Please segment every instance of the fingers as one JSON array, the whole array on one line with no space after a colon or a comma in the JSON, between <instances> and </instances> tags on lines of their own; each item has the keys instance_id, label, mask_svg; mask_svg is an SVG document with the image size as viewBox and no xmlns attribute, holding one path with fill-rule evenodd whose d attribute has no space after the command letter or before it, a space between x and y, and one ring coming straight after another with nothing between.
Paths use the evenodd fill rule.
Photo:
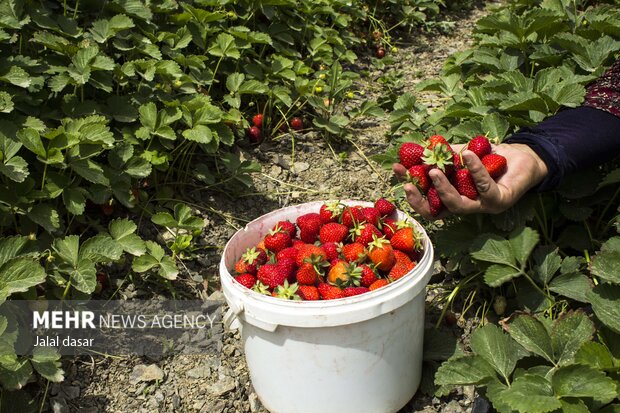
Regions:
<instances>
[{"instance_id":1,"label":"fingers","mask_svg":"<svg viewBox=\"0 0 620 413\"><path fill-rule=\"evenodd\" d=\"M407 170L402 164L398 163L394 163L392 168L394 173L398 176L401 177L405 177L407 172Z\"/></svg>"},{"instance_id":2,"label":"fingers","mask_svg":"<svg viewBox=\"0 0 620 413\"><path fill-rule=\"evenodd\" d=\"M417 187L410 183L408 183L403 186L406 196L406 198L409 203L416 212L426 219L431 220L437 219L430 214L430 207L428 202L422 195Z\"/></svg>"},{"instance_id":3,"label":"fingers","mask_svg":"<svg viewBox=\"0 0 620 413\"><path fill-rule=\"evenodd\" d=\"M446 209L454 214L467 214L481 211L480 202L472 200L459 194L455 187L450 182L443 172L437 169L429 170L429 175Z\"/></svg>"},{"instance_id":4,"label":"fingers","mask_svg":"<svg viewBox=\"0 0 620 413\"><path fill-rule=\"evenodd\" d=\"M502 210L501 201L501 191L497 184L490 175L478 157L472 152L467 150L463 152L463 160L470 172L479 194L480 204L484 206L479 212L493 212Z\"/></svg>"}]
</instances>

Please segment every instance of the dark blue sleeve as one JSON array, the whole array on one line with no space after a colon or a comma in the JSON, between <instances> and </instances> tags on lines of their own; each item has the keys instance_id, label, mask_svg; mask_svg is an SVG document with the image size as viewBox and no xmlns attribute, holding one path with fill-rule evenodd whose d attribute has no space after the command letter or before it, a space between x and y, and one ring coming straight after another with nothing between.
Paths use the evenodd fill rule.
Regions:
<instances>
[{"instance_id":1,"label":"dark blue sleeve","mask_svg":"<svg viewBox=\"0 0 620 413\"><path fill-rule=\"evenodd\" d=\"M577 170L595 165L601 164L614 158L620 154L620 118L605 111L584 106L573 109L566 109L547 119L534 127L524 128L505 140L506 143L522 143L528 145L546 163L548 170L547 176L537 187L538 192L556 188L566 175Z\"/></svg>"}]
</instances>

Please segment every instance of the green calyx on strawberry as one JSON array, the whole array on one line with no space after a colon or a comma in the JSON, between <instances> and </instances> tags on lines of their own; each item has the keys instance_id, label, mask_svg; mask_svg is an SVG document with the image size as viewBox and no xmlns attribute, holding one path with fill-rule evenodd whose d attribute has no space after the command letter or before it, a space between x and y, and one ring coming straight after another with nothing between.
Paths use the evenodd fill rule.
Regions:
<instances>
[{"instance_id":1,"label":"green calyx on strawberry","mask_svg":"<svg viewBox=\"0 0 620 413\"><path fill-rule=\"evenodd\" d=\"M425 148L423 160L425 164L430 165L439 169L446 174L449 174L453 169L452 150L445 144L438 144L432 147Z\"/></svg>"},{"instance_id":2,"label":"green calyx on strawberry","mask_svg":"<svg viewBox=\"0 0 620 413\"><path fill-rule=\"evenodd\" d=\"M297 283L290 284L286 279L283 284L276 287L273 292L274 297L280 298L288 300L301 301L301 297L297 294L298 288Z\"/></svg>"},{"instance_id":3,"label":"green calyx on strawberry","mask_svg":"<svg viewBox=\"0 0 620 413\"><path fill-rule=\"evenodd\" d=\"M329 201L322 205L320 208L319 214L323 223L337 222L341 214L344 207L340 201Z\"/></svg>"},{"instance_id":4,"label":"green calyx on strawberry","mask_svg":"<svg viewBox=\"0 0 620 413\"><path fill-rule=\"evenodd\" d=\"M260 281L257 281L251 289L256 292L260 294L266 295L270 295L272 293L269 291L269 287Z\"/></svg>"}]
</instances>

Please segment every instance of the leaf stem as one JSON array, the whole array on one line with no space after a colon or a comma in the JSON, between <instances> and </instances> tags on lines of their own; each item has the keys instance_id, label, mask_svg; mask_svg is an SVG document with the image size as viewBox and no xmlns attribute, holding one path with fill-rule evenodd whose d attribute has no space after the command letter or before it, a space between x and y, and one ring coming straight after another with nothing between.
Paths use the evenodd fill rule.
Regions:
<instances>
[{"instance_id":1,"label":"leaf stem","mask_svg":"<svg viewBox=\"0 0 620 413\"><path fill-rule=\"evenodd\" d=\"M44 393L42 398L41 401L39 409L39 413L42 413L43 411L44 406L46 398L47 398L48 390L50 381L47 378L46 380L46 384Z\"/></svg>"}]
</instances>

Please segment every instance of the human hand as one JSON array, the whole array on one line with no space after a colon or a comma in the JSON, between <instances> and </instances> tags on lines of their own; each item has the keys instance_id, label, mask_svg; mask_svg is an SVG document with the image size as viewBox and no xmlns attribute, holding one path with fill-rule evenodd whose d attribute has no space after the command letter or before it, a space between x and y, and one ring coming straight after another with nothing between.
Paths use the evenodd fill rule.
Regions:
<instances>
[{"instance_id":1,"label":"human hand","mask_svg":"<svg viewBox=\"0 0 620 413\"><path fill-rule=\"evenodd\" d=\"M414 184L408 183L404 185L407 200L416 212L426 219L439 219L451 214L491 213L495 214L504 211L513 205L530 189L543 180L547 173L547 166L529 146L521 144L501 144L493 146L493 152L505 157L507 161L506 172L495 181L490 176L478 157L472 152L468 150L462 151L462 157L464 164L469 170L474 181L479 195L478 199L473 200L459 194L442 171L436 168L429 171L429 176L439 195L445 208L437 217L431 216L429 203ZM396 175L405 177L407 172L406 168L400 164L393 164L393 170ZM461 151L464 145L452 145L457 153Z\"/></svg>"}]
</instances>

